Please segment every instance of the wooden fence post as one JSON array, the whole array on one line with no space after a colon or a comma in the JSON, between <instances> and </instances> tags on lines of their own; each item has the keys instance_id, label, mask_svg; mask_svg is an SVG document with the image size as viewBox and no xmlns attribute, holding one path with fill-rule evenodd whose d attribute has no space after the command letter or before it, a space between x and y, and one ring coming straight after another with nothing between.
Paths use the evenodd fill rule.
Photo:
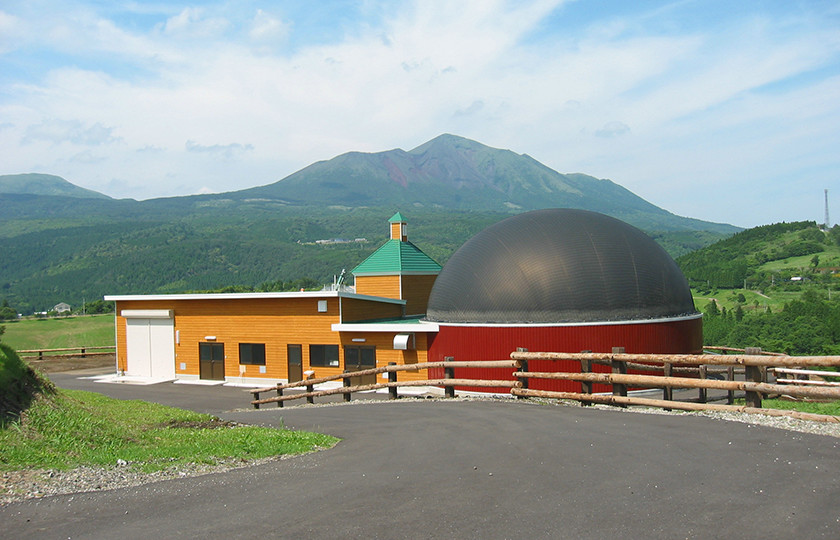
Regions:
<instances>
[{"instance_id":1,"label":"wooden fence post","mask_svg":"<svg viewBox=\"0 0 840 540\"><path fill-rule=\"evenodd\" d=\"M587 394L593 394L593 383L590 381L582 381L581 384L581 389L582 393ZM581 360L581 373L592 373L592 364L591 360L585 359L587 360ZM591 406L593 402L580 400L581 406ZM591 353L591 350L582 350L581 353Z\"/></svg>"},{"instance_id":2,"label":"wooden fence post","mask_svg":"<svg viewBox=\"0 0 840 540\"><path fill-rule=\"evenodd\" d=\"M454 379L454 367L444 367L444 379ZM444 389L445 393L445 397L450 398L455 398L455 390L454 386L448 385ZM454 362L454 357L444 357L444 362Z\"/></svg>"},{"instance_id":3,"label":"wooden fence post","mask_svg":"<svg viewBox=\"0 0 840 540\"><path fill-rule=\"evenodd\" d=\"M348 377L344 377L343 380L343 386L346 388L351 386L351 379ZM347 402L351 401L351 393L346 391L343 395L343 399L346 403ZM347 372L345 369L345 373Z\"/></svg>"},{"instance_id":4,"label":"wooden fence post","mask_svg":"<svg viewBox=\"0 0 840 540\"><path fill-rule=\"evenodd\" d=\"M667 385L663 387L663 400L669 401L673 401L673 388ZM669 361L663 364L663 377L672 377L672 365ZM667 411L673 410L669 408L663 409Z\"/></svg>"},{"instance_id":5,"label":"wooden fence post","mask_svg":"<svg viewBox=\"0 0 840 540\"><path fill-rule=\"evenodd\" d=\"M611 358L612 373L619 374L627 374L627 369L626 362L617 360ZM625 397L627 396L627 388L626 384L614 383L613 386L613 395ZM625 351L625 347L612 347L612 354L623 354ZM626 408L626 405L618 405L622 408Z\"/></svg>"},{"instance_id":6,"label":"wooden fence post","mask_svg":"<svg viewBox=\"0 0 840 540\"><path fill-rule=\"evenodd\" d=\"M727 381L735 381L735 367L731 365L727 367ZM734 404L734 399L735 393L732 389L727 392L727 404Z\"/></svg>"},{"instance_id":7,"label":"wooden fence post","mask_svg":"<svg viewBox=\"0 0 840 540\"><path fill-rule=\"evenodd\" d=\"M254 393L254 400L257 401L261 398L260 397L259 393ZM260 408L260 404L258 403L254 403L253 405L254 409L258 409Z\"/></svg>"},{"instance_id":8,"label":"wooden fence post","mask_svg":"<svg viewBox=\"0 0 840 540\"><path fill-rule=\"evenodd\" d=\"M314 390L314 385L310 384L306 384L306 392L311 394ZM308 404L314 404L314 397L310 395L306 399ZM311 376L308 377L311 378Z\"/></svg>"},{"instance_id":9,"label":"wooden fence post","mask_svg":"<svg viewBox=\"0 0 840 540\"><path fill-rule=\"evenodd\" d=\"M278 385L277 389L276 390L277 397L283 397L283 388ZM284 402L282 401L277 401L277 406L278 408L282 408L284 406Z\"/></svg>"},{"instance_id":10,"label":"wooden fence post","mask_svg":"<svg viewBox=\"0 0 840 540\"><path fill-rule=\"evenodd\" d=\"M528 360L519 360L520 364L519 372L528 372ZM518 377L518 379L522 384L522 388L527 389L529 381L527 377ZM516 352L528 352L528 348L517 347ZM527 397L518 395L517 394L516 399L527 399Z\"/></svg>"},{"instance_id":11,"label":"wooden fence post","mask_svg":"<svg viewBox=\"0 0 840 540\"><path fill-rule=\"evenodd\" d=\"M391 386L389 389L389 398L394 400L398 399L398 395L397 390L399 389L395 386ZM397 371L392 371L388 373L388 377L389 383L397 383ZM391 366L396 365L396 362L389 362L388 365Z\"/></svg>"},{"instance_id":12,"label":"wooden fence post","mask_svg":"<svg viewBox=\"0 0 840 540\"><path fill-rule=\"evenodd\" d=\"M81 358L86 358L86 351L85 347L83 347L79 350L81 350Z\"/></svg>"},{"instance_id":13,"label":"wooden fence post","mask_svg":"<svg viewBox=\"0 0 840 540\"><path fill-rule=\"evenodd\" d=\"M707 389L702 387L699 390L699 403L707 403ZM707 369L705 365L700 365L698 369L699 371L699 379L703 380L707 378Z\"/></svg>"},{"instance_id":14,"label":"wooden fence post","mask_svg":"<svg viewBox=\"0 0 840 540\"><path fill-rule=\"evenodd\" d=\"M745 379L746 381L759 383L762 382L762 375L760 367L756 366L745 366ZM761 408L762 394L754 391L747 391L745 400L748 407ZM750 347L745 349L745 355L755 355L760 354L761 350L760 348Z\"/></svg>"}]
</instances>

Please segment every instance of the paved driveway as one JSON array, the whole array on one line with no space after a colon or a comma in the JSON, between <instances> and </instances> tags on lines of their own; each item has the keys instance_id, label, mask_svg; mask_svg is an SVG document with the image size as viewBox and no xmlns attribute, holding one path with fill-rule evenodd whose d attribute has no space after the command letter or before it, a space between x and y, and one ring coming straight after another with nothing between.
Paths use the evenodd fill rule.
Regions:
<instances>
[{"instance_id":1,"label":"paved driveway","mask_svg":"<svg viewBox=\"0 0 840 540\"><path fill-rule=\"evenodd\" d=\"M233 471L106 492L61 496L13 504L0 509L0 537L17 538L423 538L836 538L840 537L840 440L688 415L650 415L589 408L553 406L507 401L455 402L404 400L353 405L221 412L224 419L321 431L344 438L331 450ZM108 395L143 393L148 400L167 402L182 400L170 384L141 387L108 386ZM218 398L219 411L232 408L230 388L201 388L201 400ZM61 386L85 385L55 378Z\"/></svg>"}]
</instances>

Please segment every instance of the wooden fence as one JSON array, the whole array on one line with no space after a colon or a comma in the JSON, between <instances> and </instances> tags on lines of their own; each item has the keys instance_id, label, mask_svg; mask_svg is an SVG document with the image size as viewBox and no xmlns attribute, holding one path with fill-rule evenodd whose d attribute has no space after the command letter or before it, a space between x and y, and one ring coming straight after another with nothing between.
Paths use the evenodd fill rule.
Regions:
<instances>
[{"instance_id":1,"label":"wooden fence","mask_svg":"<svg viewBox=\"0 0 840 540\"><path fill-rule=\"evenodd\" d=\"M806 384L782 384L767 382L768 372L789 369L801 371L803 367L840 367L840 356L802 356L796 357L774 354L763 354L757 349L746 349L743 354L730 354L667 355L612 353L563 353L515 351L510 357L520 361L522 367L514 375L523 383L522 387L510 389L513 395L521 397L539 397L576 400L583 404L600 403L624 407L631 405L690 411L704 410L755 413L772 416L787 416L810 420L840 422L840 417L773 409L762 408L762 399L768 395L786 396L822 400L840 400L840 387L816 387ZM571 360L581 362L581 373L528 372L528 360ZM582 392L560 392L528 389L528 381L533 378L575 381L582 383ZM661 388L663 392L662 400L628 395L627 388ZM674 388L700 390L699 403L673 399ZM710 389L726 391L729 404L709 404L705 391ZM592 393L593 383L612 385L612 393ZM611 373L592 373L591 364L610 365ZM726 380L706 379L710 372L722 372L721 367L726 369ZM745 405L733 405L733 397L736 390L745 394ZM662 375L627 374L628 368L643 371L656 371ZM676 370L696 373L698 378L673 376ZM736 368L743 368L743 380L735 380Z\"/></svg>"},{"instance_id":2,"label":"wooden fence","mask_svg":"<svg viewBox=\"0 0 840 540\"><path fill-rule=\"evenodd\" d=\"M65 348L49 349L20 350L16 352L22 359L30 358L36 358L41 361L44 357L57 358L81 357L109 355L114 354L115 346L94 346L90 347L86 346Z\"/></svg>"},{"instance_id":3,"label":"wooden fence","mask_svg":"<svg viewBox=\"0 0 840 540\"><path fill-rule=\"evenodd\" d=\"M449 360L442 362L431 362L403 365L392 363L386 366L315 379L311 379L251 390L255 397L251 402L255 409L259 409L260 405L273 403L282 408L284 401L306 398L308 403L314 403L314 398L343 393L345 401L350 401L352 393L388 388L392 399L398 398L397 389L401 387L424 386L444 386L445 397L455 397L454 387L491 387L509 389L521 386L521 382L514 380L491 380L459 379L455 378L455 370L461 368L504 368L519 369L519 362L515 360L458 362ZM431 368L444 368L444 379L438 379L406 381L397 382L397 372L414 371ZM350 385L351 378L372 375L377 376L388 373L388 382L359 385ZM314 391L314 385L339 380L343 381L343 387ZM284 389L306 387L305 393L284 395ZM277 392L273 397L260 399L260 393Z\"/></svg>"},{"instance_id":4,"label":"wooden fence","mask_svg":"<svg viewBox=\"0 0 840 540\"><path fill-rule=\"evenodd\" d=\"M398 387L427 386L443 386L445 397L455 397L455 387L486 387L504 389L517 398L535 397L574 400L586 405L597 403L615 405L620 407L635 406L655 407L671 410L697 411L702 410L740 412L840 423L840 417L783 410L762 408L762 399L769 395L822 400L840 400L840 383L816 386L801 380L768 382L773 373L835 374L801 369L805 367L840 367L840 356L806 356L794 357L772 353L764 353L758 349L726 350L737 354L628 354L618 347L613 353L578 353L532 352L522 349L511 354L511 360L489 361L447 361L400 365L392 363L387 366L251 390L254 408L275 402L281 408L286 401L305 398L308 403L314 403L314 398L343 393L345 401L350 401L352 393L388 388L391 399L396 399ZM455 377L455 370L460 368L513 368L512 380L480 380ZM528 363L533 360L548 361L578 361L581 365L581 372L533 372L528 370ZM531 379L548 379L581 382L582 392L563 392L528 389ZM416 371L431 368L444 368L444 379L397 381L397 373L405 371ZM628 395L628 388L658 388L662 390L662 400ZM389 382L350 385L353 377L387 374ZM674 399L673 389L694 389L699 392L697 400ZM343 386L315 391L314 385L343 380ZM593 393L593 384L611 385L613 393ZM609 373L593 372L592 367L595 363L611 367ZM736 391L745 396L746 405L734 405ZM305 393L284 394L284 390L305 387ZM723 397L710 398L708 390L721 390ZM655 375L631 374L627 370L655 372ZM712 399L727 399L727 405L709 403ZM260 399L260 394L275 392L274 396Z\"/></svg>"}]
</instances>

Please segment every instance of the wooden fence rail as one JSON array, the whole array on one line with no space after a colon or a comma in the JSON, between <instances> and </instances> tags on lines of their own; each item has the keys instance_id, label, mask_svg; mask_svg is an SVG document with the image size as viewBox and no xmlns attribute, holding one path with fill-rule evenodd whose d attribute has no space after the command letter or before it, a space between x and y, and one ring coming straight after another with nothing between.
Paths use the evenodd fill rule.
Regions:
<instances>
[{"instance_id":1,"label":"wooden fence rail","mask_svg":"<svg viewBox=\"0 0 840 540\"><path fill-rule=\"evenodd\" d=\"M21 358L33 358L37 357L39 360L45 357L60 358L97 356L114 354L115 346L85 346L64 348L46 349L20 350L17 351ZM75 352L68 352L69 351L77 351Z\"/></svg>"},{"instance_id":2,"label":"wooden fence rail","mask_svg":"<svg viewBox=\"0 0 840 540\"><path fill-rule=\"evenodd\" d=\"M306 398L308 403L313 403L314 398L343 393L348 402L352 393L387 388L391 390L390 397L395 400L398 396L396 388L403 387L430 386L444 386L446 397L454 397L454 387L490 387L511 389L522 385L519 381L509 380L492 381L494 380L456 379L453 370L464 368L506 368L519 369L520 363L515 360L501 360L495 361L430 362L402 365L390 364L386 366L325 377L310 379L250 390L254 397L251 403L258 410L262 404L277 403L277 407L282 407L285 401ZM397 381L397 373L407 371L417 371L432 368L444 368L445 379L437 379L406 381ZM350 385L350 379L362 376L379 375L384 373L389 374L389 382L358 385ZM339 380L343 380L343 387L314 391L314 385ZM306 387L306 392L297 394L283 395L285 389ZM259 394L275 390L276 396L260 399Z\"/></svg>"},{"instance_id":3,"label":"wooden fence rail","mask_svg":"<svg viewBox=\"0 0 840 540\"><path fill-rule=\"evenodd\" d=\"M820 372L798 369L802 367L840 367L840 356L795 356L761 354L759 349L737 350L746 353L729 355L712 354L682 355L627 354L619 351L611 353L568 353L515 351L510 357L520 361L523 367L513 375L523 382L522 388L512 388L511 393L518 397L545 397L576 400L583 404L602 403L620 406L636 405L683 410L711 410L744 412L840 423L840 417L761 408L761 401L767 394L823 400L840 400L840 387L832 385L816 387L810 384L818 381L789 380L790 384L767 383L768 372L833 375L837 372ZM531 372L526 368L531 360L576 360L581 362L581 373L555 372ZM528 389L528 381L532 378L577 381L582 383L582 392L559 392ZM627 386L639 388L651 387L663 389L663 399L651 399L627 395ZM673 400L672 388L698 389L700 393L699 403ZM662 376L627 374L627 367L639 365L661 364ZM727 390L729 405L708 404L706 393L708 389ZM699 378L674 377L670 374L675 364L696 366ZM707 379L709 364L715 366L727 365L727 380ZM592 383L612 385L613 394L596 394L592 392ZM592 373L590 367L594 363L610 365L612 373ZM732 405L735 390L745 392L746 406ZM734 366L742 366L745 381L734 381Z\"/></svg>"},{"instance_id":4,"label":"wooden fence rail","mask_svg":"<svg viewBox=\"0 0 840 540\"><path fill-rule=\"evenodd\" d=\"M827 386L814 386L819 381L805 381L796 379L768 382L768 374L840 376L838 372L806 370L802 367L840 367L840 356L808 356L794 357L772 353L763 353L758 349L716 349L737 354L628 354L617 348L611 353L578 353L532 352L522 349L512 353L510 360L492 361L456 361L450 358L443 362L432 362L404 365L391 364L381 367L283 384L252 390L254 407L275 402L279 408L288 400L304 399L313 404L314 398L340 394L349 402L351 393L388 388L392 399L397 398L398 387L431 386L443 387L446 397L455 397L454 387L480 387L505 389L518 398L538 397L577 400L583 404L602 403L623 407L641 406L693 411L704 410L741 412L840 423L840 417L762 408L761 401L768 394L820 400L840 400L840 382ZM461 368L513 368L512 380L484 380L455 378L455 370ZM527 366L531 360L549 360L580 361L581 372L544 372L530 371ZM581 382L582 392L560 392L528 388L530 379L548 379ZM397 382L397 373L443 367L445 378ZM664 398L658 399L628 395L628 388L661 388ZM351 378L388 373L388 382L350 385ZM697 389L699 394L697 402L674 399L673 389ZM721 390L726 392L727 405L708 403L707 390ZM343 380L343 387L315 390L315 385L338 380ZM592 392L593 384L612 385L612 394ZM735 392L744 392L746 405L733 405ZM610 373L592 372L594 363L611 367ZM306 392L284 395L283 390L305 387ZM627 373L628 369L658 373L651 375ZM260 399L260 393L276 392L276 396ZM741 374L744 380L735 380L736 374ZM690 376L675 376L685 372Z\"/></svg>"}]
</instances>

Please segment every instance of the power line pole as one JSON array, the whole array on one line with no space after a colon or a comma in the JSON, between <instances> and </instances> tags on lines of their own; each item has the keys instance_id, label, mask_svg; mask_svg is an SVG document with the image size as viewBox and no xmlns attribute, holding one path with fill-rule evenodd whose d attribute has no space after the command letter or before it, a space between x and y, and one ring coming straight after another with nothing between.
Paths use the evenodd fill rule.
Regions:
<instances>
[{"instance_id":1,"label":"power line pole","mask_svg":"<svg viewBox=\"0 0 840 540\"><path fill-rule=\"evenodd\" d=\"M825 228L827 231L830 227L829 211L828 194L828 188L824 189L825 205Z\"/></svg>"}]
</instances>

